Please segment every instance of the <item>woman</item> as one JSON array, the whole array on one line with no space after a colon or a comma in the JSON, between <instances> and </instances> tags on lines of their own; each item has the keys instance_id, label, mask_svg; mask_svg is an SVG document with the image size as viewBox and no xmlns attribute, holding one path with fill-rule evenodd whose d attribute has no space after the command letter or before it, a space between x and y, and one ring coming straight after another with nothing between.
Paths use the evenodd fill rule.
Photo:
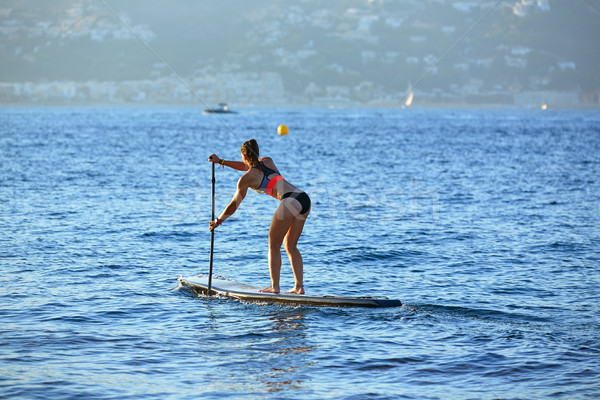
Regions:
<instances>
[{"instance_id":1,"label":"woman","mask_svg":"<svg viewBox=\"0 0 600 400\"><path fill-rule=\"evenodd\" d=\"M302 257L297 247L297 243L302 232L306 219L310 212L311 201L308 195L291 184L281 176L272 159L267 157L259 158L259 148L257 142L253 139L243 143L241 150L243 162L235 161L225 161L214 154L209 157L209 161L241 171L247 171L238 181L237 190L232 200L220 216L209 223L211 231L220 225L236 211L245 197L249 187L260 193L265 193L279 200L280 204L274 214L269 231L269 247L268 258L271 281L271 286L260 291L267 293L280 293L279 285L281 264L281 249L282 243L290 260L295 280L295 286L288 293L304 294L303 281L303 262Z\"/></svg>"}]
</instances>

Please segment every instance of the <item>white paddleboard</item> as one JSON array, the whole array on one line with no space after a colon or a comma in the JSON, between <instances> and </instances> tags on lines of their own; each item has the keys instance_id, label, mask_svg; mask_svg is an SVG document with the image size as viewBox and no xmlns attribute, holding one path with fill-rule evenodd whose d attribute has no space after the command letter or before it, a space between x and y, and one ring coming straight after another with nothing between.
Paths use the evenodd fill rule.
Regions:
<instances>
[{"instance_id":1,"label":"white paddleboard","mask_svg":"<svg viewBox=\"0 0 600 400\"><path fill-rule=\"evenodd\" d=\"M301 295L285 293L276 294L268 293L260 293L260 288L232 281L217 279L213 278L211 284L211 295L217 294L223 296L252 302L281 303L295 305L323 306L328 307L395 307L403 305L400 300L389 299L386 297L362 297ZM208 290L208 277L180 277L179 281L182 286L186 286L203 293L207 294Z\"/></svg>"}]
</instances>

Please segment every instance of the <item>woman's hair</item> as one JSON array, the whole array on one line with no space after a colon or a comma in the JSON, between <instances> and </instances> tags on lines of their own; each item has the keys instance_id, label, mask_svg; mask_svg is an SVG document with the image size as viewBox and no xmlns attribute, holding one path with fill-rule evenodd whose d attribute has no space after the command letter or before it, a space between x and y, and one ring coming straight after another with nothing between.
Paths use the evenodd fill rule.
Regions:
<instances>
[{"instance_id":1,"label":"woman's hair","mask_svg":"<svg viewBox=\"0 0 600 400\"><path fill-rule=\"evenodd\" d=\"M260 167L259 156L259 148L256 140L252 139L243 143L241 147L241 152L247 156L250 162L250 166Z\"/></svg>"}]
</instances>

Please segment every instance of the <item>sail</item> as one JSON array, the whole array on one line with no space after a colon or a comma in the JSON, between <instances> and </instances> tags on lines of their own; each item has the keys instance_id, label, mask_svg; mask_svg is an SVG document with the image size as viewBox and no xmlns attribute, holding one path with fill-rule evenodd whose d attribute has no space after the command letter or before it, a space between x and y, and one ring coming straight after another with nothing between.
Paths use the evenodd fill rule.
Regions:
<instances>
[{"instance_id":1,"label":"sail","mask_svg":"<svg viewBox=\"0 0 600 400\"><path fill-rule=\"evenodd\" d=\"M404 103L405 107L407 107L411 106L412 103L414 98L414 93L412 89L412 85L410 83L407 92L408 94Z\"/></svg>"}]
</instances>

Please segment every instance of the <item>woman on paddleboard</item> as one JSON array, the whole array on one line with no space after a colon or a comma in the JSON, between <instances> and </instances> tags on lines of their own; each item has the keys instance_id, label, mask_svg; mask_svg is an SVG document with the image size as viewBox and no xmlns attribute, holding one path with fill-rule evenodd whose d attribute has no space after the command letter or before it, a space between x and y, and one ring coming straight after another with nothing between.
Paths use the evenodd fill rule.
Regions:
<instances>
[{"instance_id":1,"label":"woman on paddleboard","mask_svg":"<svg viewBox=\"0 0 600 400\"><path fill-rule=\"evenodd\" d=\"M236 211L245 197L248 189L251 188L257 192L267 194L281 201L273 217L269 231L269 247L268 258L271 281L271 286L260 291L268 293L280 293L281 246L283 245L290 260L295 280L295 286L288 293L304 294L303 281L303 262L302 257L297 247L297 243L302 232L306 219L310 213L311 201L307 194L290 183L282 177L272 159L268 157L259 158L259 148L257 142L253 139L243 143L241 150L243 162L235 161L228 161L221 159L215 154L209 156L209 161L237 170L246 172L238 181L237 190L231 201L221 215L209 224L211 231L220 225Z\"/></svg>"}]
</instances>

